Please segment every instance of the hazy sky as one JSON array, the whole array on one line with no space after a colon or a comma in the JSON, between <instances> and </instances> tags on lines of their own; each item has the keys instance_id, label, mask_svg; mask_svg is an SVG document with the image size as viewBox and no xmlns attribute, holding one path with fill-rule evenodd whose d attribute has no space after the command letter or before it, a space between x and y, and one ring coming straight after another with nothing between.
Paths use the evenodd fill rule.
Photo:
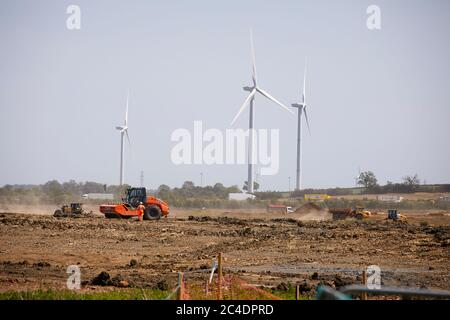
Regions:
<instances>
[{"instance_id":1,"label":"hazy sky","mask_svg":"<svg viewBox=\"0 0 450 320\"><path fill-rule=\"evenodd\" d=\"M263 87L286 105L300 101L304 60L308 56L308 104L312 136L304 134L303 187L353 186L358 169L374 171L380 182L400 181L403 176L416 173L428 183L450 183L450 121L450 2L445 0L426 1L298 1L98 1L28 1L6 0L0 2L0 185L38 183L52 179L102 182L109 184L119 184L120 135L114 127L123 123L127 88L130 92L129 131L133 146L126 148L125 182L139 186L140 171L145 170L145 186L156 187L163 183L176 187L188 179L200 184L200 172L204 172L204 184L220 183L241 185L246 178L247 165L173 165L169 154L175 143L170 140L171 133L178 128L193 130L194 120L202 120L205 128L227 129L246 95L241 86L251 84L249 28L253 27L259 83ZM296 117L260 97L256 97L256 128L280 128L280 169L277 175L260 177L262 189L287 190L289 175L294 187L296 144ZM373 3L381 8L381 30L370 31L366 26L366 9ZM68 30L66 8L73 3L81 7L81 30ZM247 110L236 123L235 128L248 128Z\"/></svg>"}]
</instances>

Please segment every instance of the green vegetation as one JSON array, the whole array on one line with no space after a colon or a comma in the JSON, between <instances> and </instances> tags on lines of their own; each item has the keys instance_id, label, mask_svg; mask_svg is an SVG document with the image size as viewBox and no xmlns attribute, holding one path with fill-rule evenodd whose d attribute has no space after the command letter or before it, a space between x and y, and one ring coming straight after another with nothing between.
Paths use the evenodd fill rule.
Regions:
<instances>
[{"instance_id":1,"label":"green vegetation","mask_svg":"<svg viewBox=\"0 0 450 320\"><path fill-rule=\"evenodd\" d=\"M126 186L121 187L117 186L109 186L94 182L85 182L78 183L72 179L68 182L60 183L55 180L51 180L42 185L6 185L0 189L0 203L9 204L60 204L75 201L80 201L82 195L89 193L111 193L115 195L116 199L122 199Z\"/></svg>"},{"instance_id":2,"label":"green vegetation","mask_svg":"<svg viewBox=\"0 0 450 320\"><path fill-rule=\"evenodd\" d=\"M50 289L46 290L22 291L9 291L0 293L0 300L162 300L168 297L171 292L154 289L143 289L133 288L131 289L126 289L97 292L85 292L65 290L54 290ZM252 290L246 289L240 289L234 288L234 293L233 298L248 299L267 299L267 295ZM289 290L266 289L265 291L283 300L295 300L295 287L289 286ZM193 291L191 295L198 299L204 298L204 291L195 296ZM302 300L307 300L308 296L302 296ZM214 299L215 295L208 297ZM225 295L224 298L232 298Z\"/></svg>"},{"instance_id":3,"label":"green vegetation","mask_svg":"<svg viewBox=\"0 0 450 320\"><path fill-rule=\"evenodd\" d=\"M284 290L270 289L267 291L274 295L278 297L283 300L295 300L296 298L296 290L295 286L289 285L288 290ZM300 298L300 300L307 300L311 299L309 297L305 295L301 295Z\"/></svg>"},{"instance_id":4,"label":"green vegetation","mask_svg":"<svg viewBox=\"0 0 450 320\"><path fill-rule=\"evenodd\" d=\"M317 193L335 196L370 193L374 194L395 193L426 192L450 192L450 184L434 185L419 185L418 175L403 177L404 183L395 183L389 182L384 186L376 185L376 176L371 172L362 173L361 184L364 180L367 187L315 189L305 189L300 191L288 192L275 191L255 192L256 199L244 201L227 200L229 193L237 193L241 192L238 186L225 187L222 183L217 183L212 186L196 187L193 182L187 181L179 188L171 188L167 185L162 185L156 190L149 190L148 192L155 195L168 202L172 207L185 208L198 208L243 209L256 208L263 209L269 204L282 204L293 207L298 207L304 203L304 195ZM103 200L93 200L85 201L80 198L84 193L111 193L115 195L116 201L121 201L125 193L126 185L122 187L116 186L109 186L94 182L79 183L72 181L61 183L54 180L41 185L6 185L0 189L0 205L17 204L31 205L36 204L47 204L58 205L71 202L89 202L95 204L103 203ZM346 207L363 206L369 209L431 209L446 210L450 209L450 202L441 200L405 200L399 203L384 202L365 199L360 200L330 199L320 203L322 206L335 207Z\"/></svg>"},{"instance_id":5,"label":"green vegetation","mask_svg":"<svg viewBox=\"0 0 450 320\"><path fill-rule=\"evenodd\" d=\"M424 220L425 221L420 221L420 226L423 227L427 227L429 224L429 222Z\"/></svg>"},{"instance_id":6,"label":"green vegetation","mask_svg":"<svg viewBox=\"0 0 450 320\"><path fill-rule=\"evenodd\" d=\"M255 191L259 190L260 186L258 182L254 181L253 184L254 191ZM244 181L243 190L247 191L248 189L248 181Z\"/></svg>"},{"instance_id":7,"label":"green vegetation","mask_svg":"<svg viewBox=\"0 0 450 320\"><path fill-rule=\"evenodd\" d=\"M364 186L364 188L368 189L372 189L378 185L377 180L374 173L371 171L365 171L367 172L363 172L359 175L357 183L360 185Z\"/></svg>"},{"instance_id":8,"label":"green vegetation","mask_svg":"<svg viewBox=\"0 0 450 320\"><path fill-rule=\"evenodd\" d=\"M101 292L83 292L64 290L40 290L20 292L12 291L4 292L0 293L0 300L142 300L153 299L157 300L164 299L169 295L169 291L163 291L155 289L140 289L135 288L131 289L126 289Z\"/></svg>"},{"instance_id":9,"label":"green vegetation","mask_svg":"<svg viewBox=\"0 0 450 320\"><path fill-rule=\"evenodd\" d=\"M242 191L236 186L226 187L221 183L217 183L213 186L198 187L194 185L194 183L190 181L183 182L182 188L175 188L171 189L168 185L161 185L156 192L159 197L164 200L177 207L194 207L199 208L205 206L220 207L225 201L228 202L228 197L229 193L238 193Z\"/></svg>"}]
</instances>

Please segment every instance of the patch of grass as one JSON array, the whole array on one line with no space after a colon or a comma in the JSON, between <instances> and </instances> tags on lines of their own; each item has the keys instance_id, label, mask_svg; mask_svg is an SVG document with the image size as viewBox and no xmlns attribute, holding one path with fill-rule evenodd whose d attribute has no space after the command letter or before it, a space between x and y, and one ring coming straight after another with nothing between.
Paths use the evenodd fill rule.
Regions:
<instances>
[{"instance_id":1,"label":"patch of grass","mask_svg":"<svg viewBox=\"0 0 450 320\"><path fill-rule=\"evenodd\" d=\"M63 290L43 290L25 291L21 292L17 291L9 291L0 293L0 300L138 300L153 299L158 300L166 298L170 292L153 289L143 289L133 288L131 289L123 289L110 291L96 292L90 292Z\"/></svg>"},{"instance_id":2,"label":"patch of grass","mask_svg":"<svg viewBox=\"0 0 450 320\"><path fill-rule=\"evenodd\" d=\"M288 290L287 291L283 290L271 289L265 291L267 291L283 300L295 300L296 298L296 290L295 286L292 286L290 285ZM301 295L300 298L300 300L310 300L310 298L309 297L305 295Z\"/></svg>"},{"instance_id":3,"label":"patch of grass","mask_svg":"<svg viewBox=\"0 0 450 320\"><path fill-rule=\"evenodd\" d=\"M420 226L423 227L427 227L429 225L428 221L423 220L421 221L420 222Z\"/></svg>"}]
</instances>

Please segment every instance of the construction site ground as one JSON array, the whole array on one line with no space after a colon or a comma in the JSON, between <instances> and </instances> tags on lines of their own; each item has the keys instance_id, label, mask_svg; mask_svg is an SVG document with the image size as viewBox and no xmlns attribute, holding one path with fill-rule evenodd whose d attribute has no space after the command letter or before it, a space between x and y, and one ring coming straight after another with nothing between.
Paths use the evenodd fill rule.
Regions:
<instances>
[{"instance_id":1,"label":"construction site ground","mask_svg":"<svg viewBox=\"0 0 450 320\"><path fill-rule=\"evenodd\" d=\"M237 275L248 283L256 286L281 288L294 284L301 284L303 295L313 295L317 284L326 284L335 287L361 282L361 271L374 264L381 268L382 284L408 287L450 290L450 212L424 211L400 211L409 218L407 222L386 221L386 214L380 213L364 220L332 221L326 212L311 212L298 214L268 213L263 210L191 210L173 209L168 219L140 222L135 219L106 219L98 212L91 218L54 218L51 210L33 208L17 210L10 208L7 212L0 213L0 292L45 289L65 289L68 276L66 272L69 265L78 265L81 271L82 291L110 290L114 288L94 285L91 280L103 271L122 280L119 285L153 289L164 283L167 291L175 287L179 271L208 270L220 251L224 258L224 273ZM208 273L188 273L188 282L202 284L208 277Z\"/></svg>"}]
</instances>

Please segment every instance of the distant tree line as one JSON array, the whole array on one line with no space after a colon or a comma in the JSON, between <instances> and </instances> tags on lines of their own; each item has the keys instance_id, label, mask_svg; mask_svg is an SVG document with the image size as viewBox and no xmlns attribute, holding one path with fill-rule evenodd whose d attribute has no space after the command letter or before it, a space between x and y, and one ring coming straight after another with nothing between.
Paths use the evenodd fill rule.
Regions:
<instances>
[{"instance_id":1,"label":"distant tree line","mask_svg":"<svg viewBox=\"0 0 450 320\"><path fill-rule=\"evenodd\" d=\"M255 207L262 208L271 203L281 203L295 207L303 202L303 194L320 193L336 196L369 193L381 194L387 193L436 192L450 192L450 184L432 185L421 185L418 175L406 176L401 183L395 183L389 182L383 186L378 185L376 177L371 171L361 173L358 182L362 187L348 188L304 189L300 191L288 192L275 191L255 192L256 200L238 201L228 200L229 193L240 193L241 191L237 185L226 187L221 183L217 183L212 186L196 187L192 181L185 181L181 187L172 188L164 184L159 186L157 190L148 190L148 194L153 194L168 202L172 207L199 208L248 208ZM41 185L6 185L0 188L0 204L61 204L71 202L83 201L82 195L88 193L112 193L118 202L124 197L126 186L107 185L95 182L77 182L73 180L63 183L53 180ZM370 206L375 206L375 203L366 203ZM408 205L404 200L402 206ZM424 206L431 205L424 202Z\"/></svg>"},{"instance_id":2,"label":"distant tree line","mask_svg":"<svg viewBox=\"0 0 450 320\"><path fill-rule=\"evenodd\" d=\"M357 194L368 194L403 193L426 192L434 193L435 192L450 192L450 184L446 184L430 185L420 184L421 182L417 174L405 176L400 183L396 183L388 181L385 186L378 185L378 181L374 173L370 171L366 171L361 173L357 179L357 184L361 187L349 188L340 188L338 187L334 188L312 189L303 189L300 191L295 191L291 193L291 196L297 198L302 197L306 194L319 193L335 196ZM274 192L268 192L272 194Z\"/></svg>"},{"instance_id":3,"label":"distant tree line","mask_svg":"<svg viewBox=\"0 0 450 320\"><path fill-rule=\"evenodd\" d=\"M39 203L54 204L60 204L68 202L73 202L80 201L83 194L92 193L113 193L117 199L121 198L125 187L111 186L95 182L78 182L71 180L67 182L61 183L55 180L51 180L41 185L20 186L14 185L6 185L0 188L0 203L33 204Z\"/></svg>"},{"instance_id":4,"label":"distant tree line","mask_svg":"<svg viewBox=\"0 0 450 320\"><path fill-rule=\"evenodd\" d=\"M194 185L193 181L185 181L181 188L171 188L164 184L159 186L155 194L160 198L177 207L201 207L206 205L206 203L215 203L215 206L220 207L221 203L228 200L229 193L241 193L241 190L235 185L230 187L226 187L221 183L217 183L212 186L199 187Z\"/></svg>"}]
</instances>

